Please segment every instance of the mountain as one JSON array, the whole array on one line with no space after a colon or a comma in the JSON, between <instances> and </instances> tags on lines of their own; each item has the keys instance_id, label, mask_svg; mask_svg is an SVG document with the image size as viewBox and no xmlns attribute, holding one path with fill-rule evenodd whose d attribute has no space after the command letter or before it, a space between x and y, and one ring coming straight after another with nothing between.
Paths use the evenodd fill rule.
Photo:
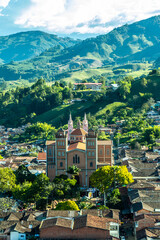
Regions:
<instances>
[{"instance_id":1,"label":"mountain","mask_svg":"<svg viewBox=\"0 0 160 240\"><path fill-rule=\"evenodd\" d=\"M160 16L156 16L151 18L117 28L107 34L99 36L95 38L90 38L73 45L67 48L59 44L58 46L53 46L43 52L38 56L30 60L18 63L14 62L15 63L5 64L0 66L0 78L2 77L6 80L15 80L20 78L31 79L42 76L50 80L58 80L62 78L69 77L71 71L89 68L95 68L108 65L109 64L123 64L129 62L142 61L146 60L149 61L153 61L159 57L160 57Z\"/></svg>"},{"instance_id":2,"label":"mountain","mask_svg":"<svg viewBox=\"0 0 160 240\"><path fill-rule=\"evenodd\" d=\"M63 48L69 47L73 45L79 41L75 40L74 40L70 38L62 38L57 36L53 34L49 34L41 31L29 31L27 32L22 32L14 34L7 36L1 36L0 39L0 62L3 63L8 63L11 61L20 61L32 58L38 55L47 49L48 49L57 45L59 45Z\"/></svg>"}]
</instances>

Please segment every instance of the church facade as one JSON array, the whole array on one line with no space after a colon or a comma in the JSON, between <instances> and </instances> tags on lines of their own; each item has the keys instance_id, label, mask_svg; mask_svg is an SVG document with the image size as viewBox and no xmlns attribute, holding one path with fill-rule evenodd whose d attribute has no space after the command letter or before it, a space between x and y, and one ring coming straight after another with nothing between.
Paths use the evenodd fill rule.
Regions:
<instances>
[{"instance_id":1,"label":"church facade","mask_svg":"<svg viewBox=\"0 0 160 240\"><path fill-rule=\"evenodd\" d=\"M109 165L113 165L112 150L112 141L101 140L97 140L97 135L92 129L88 130L88 122L85 113L82 129L81 127L81 123L79 122L76 129L73 128L73 123L72 118L70 113L70 117L68 123L68 132L61 129L57 132L55 141L46 141L47 153L47 175L52 181L57 175L66 174L67 169L71 166L74 165L81 169L78 179L79 184L84 187L89 187L89 179L92 173L98 168L102 166Z\"/></svg>"}]
</instances>

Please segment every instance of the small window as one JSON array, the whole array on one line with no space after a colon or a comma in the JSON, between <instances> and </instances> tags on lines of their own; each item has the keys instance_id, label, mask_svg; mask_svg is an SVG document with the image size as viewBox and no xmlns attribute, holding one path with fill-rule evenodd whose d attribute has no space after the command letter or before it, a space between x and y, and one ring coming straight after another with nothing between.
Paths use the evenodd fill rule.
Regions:
<instances>
[{"instance_id":1,"label":"small window","mask_svg":"<svg viewBox=\"0 0 160 240\"><path fill-rule=\"evenodd\" d=\"M49 156L52 155L52 149L49 149Z\"/></svg>"},{"instance_id":2,"label":"small window","mask_svg":"<svg viewBox=\"0 0 160 240\"><path fill-rule=\"evenodd\" d=\"M58 152L58 156L61 156L61 152Z\"/></svg>"},{"instance_id":3,"label":"small window","mask_svg":"<svg viewBox=\"0 0 160 240\"><path fill-rule=\"evenodd\" d=\"M110 230L118 230L116 225L110 225Z\"/></svg>"},{"instance_id":4,"label":"small window","mask_svg":"<svg viewBox=\"0 0 160 240\"><path fill-rule=\"evenodd\" d=\"M90 162L90 167L93 167L93 162Z\"/></svg>"},{"instance_id":5,"label":"small window","mask_svg":"<svg viewBox=\"0 0 160 240\"><path fill-rule=\"evenodd\" d=\"M88 156L91 156L91 152L88 152Z\"/></svg>"},{"instance_id":6,"label":"small window","mask_svg":"<svg viewBox=\"0 0 160 240\"><path fill-rule=\"evenodd\" d=\"M63 142L63 147L64 145L64 140Z\"/></svg>"},{"instance_id":7,"label":"small window","mask_svg":"<svg viewBox=\"0 0 160 240\"><path fill-rule=\"evenodd\" d=\"M90 146L90 142L88 142L88 146Z\"/></svg>"},{"instance_id":8,"label":"small window","mask_svg":"<svg viewBox=\"0 0 160 240\"><path fill-rule=\"evenodd\" d=\"M94 140L92 143L94 147Z\"/></svg>"},{"instance_id":9,"label":"small window","mask_svg":"<svg viewBox=\"0 0 160 240\"><path fill-rule=\"evenodd\" d=\"M78 155L77 161L78 165L80 163L80 159Z\"/></svg>"},{"instance_id":10,"label":"small window","mask_svg":"<svg viewBox=\"0 0 160 240\"><path fill-rule=\"evenodd\" d=\"M107 155L110 155L110 149L107 149Z\"/></svg>"},{"instance_id":11,"label":"small window","mask_svg":"<svg viewBox=\"0 0 160 240\"><path fill-rule=\"evenodd\" d=\"M91 147L92 146L92 142L90 142Z\"/></svg>"},{"instance_id":12,"label":"small window","mask_svg":"<svg viewBox=\"0 0 160 240\"><path fill-rule=\"evenodd\" d=\"M60 167L63 167L63 162L60 162Z\"/></svg>"},{"instance_id":13,"label":"small window","mask_svg":"<svg viewBox=\"0 0 160 240\"><path fill-rule=\"evenodd\" d=\"M101 148L100 151L100 155L104 154L103 153Z\"/></svg>"},{"instance_id":14,"label":"small window","mask_svg":"<svg viewBox=\"0 0 160 240\"><path fill-rule=\"evenodd\" d=\"M95 154L94 150L92 153L92 156L96 155Z\"/></svg>"},{"instance_id":15,"label":"small window","mask_svg":"<svg viewBox=\"0 0 160 240\"><path fill-rule=\"evenodd\" d=\"M64 152L62 152L62 156L64 156Z\"/></svg>"},{"instance_id":16,"label":"small window","mask_svg":"<svg viewBox=\"0 0 160 240\"><path fill-rule=\"evenodd\" d=\"M73 163L75 163L75 156L73 156Z\"/></svg>"}]
</instances>

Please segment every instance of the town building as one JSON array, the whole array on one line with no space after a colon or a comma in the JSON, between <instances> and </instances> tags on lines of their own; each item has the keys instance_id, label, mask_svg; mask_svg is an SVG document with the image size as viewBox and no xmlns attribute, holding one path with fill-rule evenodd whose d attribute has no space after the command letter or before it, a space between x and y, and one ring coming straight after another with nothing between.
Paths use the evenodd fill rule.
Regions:
<instances>
[{"instance_id":1,"label":"town building","mask_svg":"<svg viewBox=\"0 0 160 240\"><path fill-rule=\"evenodd\" d=\"M111 219L102 217L99 217L87 214L88 215L82 215L75 217L60 217L62 216L53 217L43 220L40 227L40 239L99 239L103 240L108 239L115 239L113 238L119 239L119 224L118 220Z\"/></svg>"},{"instance_id":2,"label":"town building","mask_svg":"<svg viewBox=\"0 0 160 240\"><path fill-rule=\"evenodd\" d=\"M81 124L79 121L75 130L73 127L73 123L71 115L68 122L68 130L67 132L61 129L57 132L55 141L46 141L47 151L47 176L52 180L58 175L65 174L68 168L73 165L78 165L76 166L82 170L77 178L79 184L84 187L89 187L89 179L92 173L98 168L102 166L111 165L113 164L112 151L112 142L110 139L109 141L103 140L99 141L97 138L97 134L91 129L88 130L88 122L85 114L83 122L83 126L81 129Z\"/></svg>"}]
</instances>

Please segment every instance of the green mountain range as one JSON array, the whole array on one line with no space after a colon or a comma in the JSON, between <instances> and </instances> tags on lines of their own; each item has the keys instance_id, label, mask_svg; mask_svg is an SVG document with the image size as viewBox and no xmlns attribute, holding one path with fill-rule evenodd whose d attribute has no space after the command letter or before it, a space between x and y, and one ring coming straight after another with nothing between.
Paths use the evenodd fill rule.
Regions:
<instances>
[{"instance_id":1,"label":"green mountain range","mask_svg":"<svg viewBox=\"0 0 160 240\"><path fill-rule=\"evenodd\" d=\"M124 64L129 62L153 61L160 57L160 16L156 16L151 18L134 23L129 25L127 24L121 27L115 29L107 34L77 42L75 40L58 38L57 36L39 32L40 36L36 31L37 40L33 40L34 32L20 33L16 35L17 39L16 41L18 45L15 51L19 56L19 60L25 59L36 55L41 52L41 54L31 59L19 62L12 62L8 64L4 64L0 66L0 78L4 78L6 80L12 80L23 79L32 80L36 77L38 78L42 76L47 79L52 80L57 80L69 77L71 72L91 68L105 67L111 64ZM23 44L22 37L17 38L22 35L28 34L27 41L28 50ZM6 51L9 51L9 43L6 43ZM51 36L53 36L54 46L51 42ZM7 59L3 59L1 55L2 61L6 63ZM15 54L12 59L16 60ZM50 39L50 44L46 39ZM24 55L23 54L23 49L25 48ZM12 52L14 48L12 44ZM19 47L21 50L17 51Z\"/></svg>"},{"instance_id":2,"label":"green mountain range","mask_svg":"<svg viewBox=\"0 0 160 240\"><path fill-rule=\"evenodd\" d=\"M47 49L54 46L59 45L63 48L69 47L80 41L77 41L70 38L62 38L57 36L53 34L49 34L44 32L38 31L29 31L27 32L22 32L7 36L1 36L0 39L0 62L3 63L8 63L12 61L20 61L32 58L38 55Z\"/></svg>"}]
</instances>

